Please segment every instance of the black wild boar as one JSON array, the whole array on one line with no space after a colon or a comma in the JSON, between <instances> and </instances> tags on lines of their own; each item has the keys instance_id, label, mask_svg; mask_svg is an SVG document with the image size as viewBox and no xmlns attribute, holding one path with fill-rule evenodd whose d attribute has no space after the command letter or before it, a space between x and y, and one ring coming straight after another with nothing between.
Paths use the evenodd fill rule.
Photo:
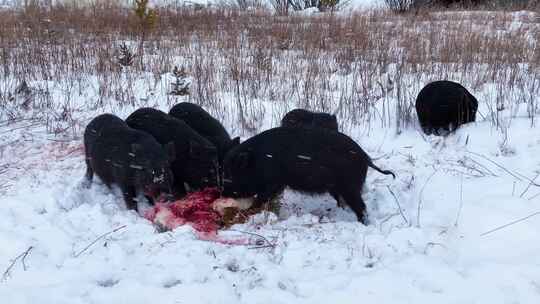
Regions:
<instances>
[{"instance_id":1,"label":"black wild boar","mask_svg":"<svg viewBox=\"0 0 540 304\"><path fill-rule=\"evenodd\" d=\"M175 151L175 160L171 163L171 167L174 178L174 189L176 195L183 195L191 189L201 189L205 187L212 187L218 185L217 151L214 145L200 135L183 121L175 118L159 110L151 108L140 108L131 114L126 120L127 124L132 128L144 131L152 135L160 144L174 143ZM187 183L188 189L185 188Z\"/></svg>"},{"instance_id":2,"label":"black wild boar","mask_svg":"<svg viewBox=\"0 0 540 304\"><path fill-rule=\"evenodd\" d=\"M432 4L437 5L437 4L442 5L448 8L449 7L453 5L456 5L464 7L475 7L482 4L488 2L485 0L440 0L438 1L433 1Z\"/></svg>"},{"instance_id":3,"label":"black wild boar","mask_svg":"<svg viewBox=\"0 0 540 304\"><path fill-rule=\"evenodd\" d=\"M477 99L464 88L461 84L454 82L453 81L437 81L427 84L420 92L416 100L416 108L417 114L421 127L425 134L429 135L433 134L438 135L444 135L454 131L461 125L466 123L475 121L478 104Z\"/></svg>"},{"instance_id":4,"label":"black wild boar","mask_svg":"<svg viewBox=\"0 0 540 304\"><path fill-rule=\"evenodd\" d=\"M186 123L193 129L208 140L215 145L218 151L220 164L221 163L227 151L234 146L238 145L240 141L239 137L232 139L222 124L201 107L195 104L187 102L183 102L173 106L169 112L169 115L182 120Z\"/></svg>"},{"instance_id":5,"label":"black wild boar","mask_svg":"<svg viewBox=\"0 0 540 304\"><path fill-rule=\"evenodd\" d=\"M158 192L171 193L172 175L170 168L170 162L174 157L174 146L170 143L165 149L150 135L144 132L130 128L123 120L111 114L102 114L93 119L86 127L84 135L84 144L87 169L86 173L87 185L90 187L94 173L110 188L115 183L122 191L127 208L137 210L136 198L144 194L155 197Z\"/></svg>"},{"instance_id":6,"label":"black wild boar","mask_svg":"<svg viewBox=\"0 0 540 304\"><path fill-rule=\"evenodd\" d=\"M331 130L338 131L338 124L337 119L335 115L326 113L318 112L313 112L303 109L295 109L290 111L282 118L281 123L281 127L293 127L316 128L323 128Z\"/></svg>"},{"instance_id":7,"label":"black wild boar","mask_svg":"<svg viewBox=\"0 0 540 304\"><path fill-rule=\"evenodd\" d=\"M271 200L287 186L295 190L311 193L320 193L329 192L337 201L350 206L361 222L365 223L365 205L361 196L362 189L369 166L382 173L396 176L390 171L384 171L375 166L368 155L349 137L341 133L320 128L311 129L278 127L266 131L247 140L229 151L226 156L224 162L223 195L235 198L241 198L254 197L256 206Z\"/></svg>"}]
</instances>

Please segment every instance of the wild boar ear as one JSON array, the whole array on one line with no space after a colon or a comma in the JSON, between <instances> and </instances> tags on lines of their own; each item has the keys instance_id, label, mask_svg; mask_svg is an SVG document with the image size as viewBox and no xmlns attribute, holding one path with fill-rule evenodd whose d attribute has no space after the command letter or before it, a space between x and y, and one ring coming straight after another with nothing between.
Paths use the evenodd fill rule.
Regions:
<instances>
[{"instance_id":1,"label":"wild boar ear","mask_svg":"<svg viewBox=\"0 0 540 304\"><path fill-rule=\"evenodd\" d=\"M286 123L289 125L296 125L298 123L296 119L294 118L290 118L286 120Z\"/></svg>"},{"instance_id":2,"label":"wild boar ear","mask_svg":"<svg viewBox=\"0 0 540 304\"><path fill-rule=\"evenodd\" d=\"M339 129L339 125L338 122L337 117L334 113L333 115L332 113L333 123L335 123L335 126L333 126L337 129Z\"/></svg>"},{"instance_id":3,"label":"wild boar ear","mask_svg":"<svg viewBox=\"0 0 540 304\"><path fill-rule=\"evenodd\" d=\"M165 149L169 160L171 162L175 160L176 158L176 149L173 141L169 142L165 145Z\"/></svg>"},{"instance_id":4,"label":"wild boar ear","mask_svg":"<svg viewBox=\"0 0 540 304\"><path fill-rule=\"evenodd\" d=\"M235 158L235 166L241 169L243 169L248 168L251 162L251 160L252 156L250 152L240 152Z\"/></svg>"},{"instance_id":5,"label":"wild boar ear","mask_svg":"<svg viewBox=\"0 0 540 304\"><path fill-rule=\"evenodd\" d=\"M240 144L240 137L236 137L232 139L230 143L229 149L231 149L236 146Z\"/></svg>"},{"instance_id":6,"label":"wild boar ear","mask_svg":"<svg viewBox=\"0 0 540 304\"><path fill-rule=\"evenodd\" d=\"M136 153L136 152L141 150L142 149L142 145L138 143L132 143L131 146L131 152Z\"/></svg>"}]
</instances>

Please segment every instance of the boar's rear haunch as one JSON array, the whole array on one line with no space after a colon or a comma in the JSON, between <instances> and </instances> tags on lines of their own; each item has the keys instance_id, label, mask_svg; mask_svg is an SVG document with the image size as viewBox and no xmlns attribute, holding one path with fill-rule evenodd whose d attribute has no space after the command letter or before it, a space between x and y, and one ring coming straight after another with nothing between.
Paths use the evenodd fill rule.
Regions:
<instances>
[{"instance_id":1,"label":"boar's rear haunch","mask_svg":"<svg viewBox=\"0 0 540 304\"><path fill-rule=\"evenodd\" d=\"M183 195L190 189L185 189L185 184L194 189L199 189L218 185L217 152L215 146L197 133L184 122L173 117L159 110L151 108L140 108L131 114L126 120L129 126L149 133L162 145L172 142L175 148L175 160L172 162L171 167L174 177L174 189L176 195Z\"/></svg>"},{"instance_id":2,"label":"boar's rear haunch","mask_svg":"<svg viewBox=\"0 0 540 304\"><path fill-rule=\"evenodd\" d=\"M255 205L259 205L270 200L280 193L287 186L295 190L310 193L320 193L329 192L336 200L349 206L355 212L360 222L365 223L365 205L362 199L361 194L366 177L368 167L372 167L381 173L396 176L390 171L384 171L375 166L368 155L349 137L341 133L324 129L290 128L280 127L268 130L247 140L229 151L224 162L223 195L236 198L255 197Z\"/></svg>"},{"instance_id":3,"label":"boar's rear haunch","mask_svg":"<svg viewBox=\"0 0 540 304\"><path fill-rule=\"evenodd\" d=\"M460 84L450 81L436 81L426 85L420 92L416 100L416 108L417 114L421 127L425 134L429 135L433 134L438 135L444 135L455 130L461 125L466 123L475 121L478 104L477 99L471 94Z\"/></svg>"},{"instance_id":4,"label":"boar's rear haunch","mask_svg":"<svg viewBox=\"0 0 540 304\"><path fill-rule=\"evenodd\" d=\"M281 127L293 127L316 128L323 128L331 130L338 131L338 124L336 116L331 114L318 112L313 112L303 109L295 109L290 111L282 118L281 123Z\"/></svg>"},{"instance_id":5,"label":"boar's rear haunch","mask_svg":"<svg viewBox=\"0 0 540 304\"><path fill-rule=\"evenodd\" d=\"M158 192L171 193L172 176L169 161L174 155L172 145L167 146L168 155L164 149L152 136L144 132L130 128L123 120L111 114L102 114L93 119L85 129L84 138L85 153L87 169L86 174L87 181L90 186L94 174L100 177L103 182L110 187L114 184L121 188L127 208L137 210L137 204L134 199L146 193L152 196Z\"/></svg>"},{"instance_id":6,"label":"boar's rear haunch","mask_svg":"<svg viewBox=\"0 0 540 304\"><path fill-rule=\"evenodd\" d=\"M220 164L221 163L227 151L234 146L239 144L239 137L232 139L222 124L201 107L195 104L187 102L183 102L178 104L177 104L169 111L169 115L182 120L198 133L214 144L218 151Z\"/></svg>"}]
</instances>

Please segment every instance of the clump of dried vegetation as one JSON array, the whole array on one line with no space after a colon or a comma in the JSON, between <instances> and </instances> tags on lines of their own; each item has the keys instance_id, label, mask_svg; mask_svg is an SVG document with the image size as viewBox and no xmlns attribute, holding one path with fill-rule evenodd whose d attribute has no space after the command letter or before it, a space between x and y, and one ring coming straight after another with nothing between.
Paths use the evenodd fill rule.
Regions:
<instances>
[{"instance_id":1,"label":"clump of dried vegetation","mask_svg":"<svg viewBox=\"0 0 540 304\"><path fill-rule=\"evenodd\" d=\"M533 123L538 110L540 90L540 14L533 12L460 12L421 10L398 15L382 10L334 14L280 16L262 9L245 11L225 8L163 7L142 11L113 4L114 1L99 1L92 5L80 6L71 4L43 7L30 5L23 9L0 10L0 121L14 120L23 115L41 117L51 132L65 131L78 118L89 118L84 114L146 105L173 104L179 97L205 106L222 120L239 123L242 131L257 131L267 116L275 122L292 106L333 112L347 125L364 123L393 128L398 132L415 122L414 101L419 90L430 80L452 79L479 93L478 99L487 105L488 112L481 113L480 118L500 124L502 111L517 113L524 107ZM182 77L190 79L189 90L171 90L171 85L180 73L176 66L182 66ZM25 92L19 89L24 82Z\"/></svg>"}]
</instances>

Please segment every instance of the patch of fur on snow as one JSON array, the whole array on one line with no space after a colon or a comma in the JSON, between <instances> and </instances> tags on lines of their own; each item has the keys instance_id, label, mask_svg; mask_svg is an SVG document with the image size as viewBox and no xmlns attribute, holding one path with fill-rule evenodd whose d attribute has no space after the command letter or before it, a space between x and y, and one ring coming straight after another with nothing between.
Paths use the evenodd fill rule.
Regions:
<instances>
[{"instance_id":1,"label":"patch of fur on snow","mask_svg":"<svg viewBox=\"0 0 540 304\"><path fill-rule=\"evenodd\" d=\"M241 198L237 199L229 198L218 198L217 200L213 202L213 209L221 215L223 216L224 215L227 208L233 208L241 210L246 210L250 208L253 204L253 199L251 198Z\"/></svg>"}]
</instances>

